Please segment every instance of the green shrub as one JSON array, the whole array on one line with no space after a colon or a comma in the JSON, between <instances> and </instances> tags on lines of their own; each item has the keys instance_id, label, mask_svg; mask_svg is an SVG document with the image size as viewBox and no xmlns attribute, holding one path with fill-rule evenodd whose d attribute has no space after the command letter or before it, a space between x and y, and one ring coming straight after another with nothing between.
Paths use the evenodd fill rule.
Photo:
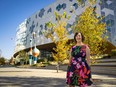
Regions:
<instances>
[{"instance_id":1,"label":"green shrub","mask_svg":"<svg viewBox=\"0 0 116 87\"><path fill-rule=\"evenodd\" d=\"M113 56L116 56L116 49L113 49L111 52L112 57Z\"/></svg>"},{"instance_id":2,"label":"green shrub","mask_svg":"<svg viewBox=\"0 0 116 87\"><path fill-rule=\"evenodd\" d=\"M39 59L38 58L37 63L44 62L45 62L44 59Z\"/></svg>"},{"instance_id":3,"label":"green shrub","mask_svg":"<svg viewBox=\"0 0 116 87\"><path fill-rule=\"evenodd\" d=\"M38 66L38 64L34 64L31 66Z\"/></svg>"}]
</instances>

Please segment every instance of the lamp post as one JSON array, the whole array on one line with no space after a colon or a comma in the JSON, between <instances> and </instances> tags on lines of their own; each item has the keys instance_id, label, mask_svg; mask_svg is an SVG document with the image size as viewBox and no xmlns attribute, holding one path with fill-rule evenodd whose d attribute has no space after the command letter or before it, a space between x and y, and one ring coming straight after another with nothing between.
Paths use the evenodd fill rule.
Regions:
<instances>
[{"instance_id":1,"label":"lamp post","mask_svg":"<svg viewBox=\"0 0 116 87\"><path fill-rule=\"evenodd\" d=\"M32 34L34 42L34 48L32 53L33 55L34 64L38 63L37 62L37 57L40 53L40 52L36 47L36 35L34 31Z\"/></svg>"},{"instance_id":2,"label":"lamp post","mask_svg":"<svg viewBox=\"0 0 116 87\"><path fill-rule=\"evenodd\" d=\"M28 52L29 56L29 65L32 65L32 58L33 60L32 51L32 38L30 38L30 43L31 47L29 53Z\"/></svg>"}]
</instances>

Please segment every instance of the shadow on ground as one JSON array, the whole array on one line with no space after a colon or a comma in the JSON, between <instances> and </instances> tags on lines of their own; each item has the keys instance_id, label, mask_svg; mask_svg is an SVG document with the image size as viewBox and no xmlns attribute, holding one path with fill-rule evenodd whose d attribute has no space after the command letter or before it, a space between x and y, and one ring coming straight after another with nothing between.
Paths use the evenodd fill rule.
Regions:
<instances>
[{"instance_id":1,"label":"shadow on ground","mask_svg":"<svg viewBox=\"0 0 116 87\"><path fill-rule=\"evenodd\" d=\"M41 77L43 78L37 77L32 77L28 78L24 77L0 77L0 87L67 87L67 85L65 83L65 79L51 78L47 78Z\"/></svg>"},{"instance_id":2,"label":"shadow on ground","mask_svg":"<svg viewBox=\"0 0 116 87\"><path fill-rule=\"evenodd\" d=\"M45 77L47 78L43 77L0 77L0 87L67 87L67 85L65 83L65 77L64 79L58 78L49 78ZM116 76L114 75L110 75L111 70L109 67L109 70L103 71L105 72L107 71L108 73L109 74L99 73L97 72L97 75L105 75L105 78L101 78L97 79L98 77L97 78L93 78L94 82L93 81L94 85L94 86L91 87L116 87L116 79L110 79L108 78L113 77L115 78ZM57 68L54 66L49 66L45 67L38 68L40 69L44 69L48 70L47 69L51 70L55 70ZM67 68L67 65L62 65L64 66L60 66L60 70L62 70L66 72ZM16 71L14 70L14 72L18 72ZM3 72L5 71L0 71ZM24 71L19 71L22 72ZM93 68L95 68L94 66ZM98 69L96 70L98 71ZM6 72L8 72L7 70ZM94 73L93 71L92 73Z\"/></svg>"},{"instance_id":3,"label":"shadow on ground","mask_svg":"<svg viewBox=\"0 0 116 87\"><path fill-rule=\"evenodd\" d=\"M37 77L32 77L28 78L24 77L0 77L0 87L67 87L67 85L65 83L65 79L53 78L47 78L41 77L43 78ZM112 79L110 82L110 79L102 80L95 79L94 82L93 86L91 87L104 87L99 85L104 84L108 84L108 86L106 87L110 87L115 86L115 80L113 81Z\"/></svg>"}]
</instances>

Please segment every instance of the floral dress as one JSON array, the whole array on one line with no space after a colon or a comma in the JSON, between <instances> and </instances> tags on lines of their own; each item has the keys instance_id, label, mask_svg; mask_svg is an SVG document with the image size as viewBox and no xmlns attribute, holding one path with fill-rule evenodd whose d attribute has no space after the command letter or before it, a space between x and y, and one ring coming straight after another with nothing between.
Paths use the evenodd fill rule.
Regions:
<instances>
[{"instance_id":1,"label":"floral dress","mask_svg":"<svg viewBox=\"0 0 116 87\"><path fill-rule=\"evenodd\" d=\"M81 45L83 46L74 46L70 49L72 49L71 56L72 56L71 60L71 64L72 65L68 66L67 72L66 83L70 85L75 86L83 87L90 86L92 83L91 79L90 81L91 75L91 73L90 68L86 61L86 47L88 46L85 45Z\"/></svg>"}]
</instances>

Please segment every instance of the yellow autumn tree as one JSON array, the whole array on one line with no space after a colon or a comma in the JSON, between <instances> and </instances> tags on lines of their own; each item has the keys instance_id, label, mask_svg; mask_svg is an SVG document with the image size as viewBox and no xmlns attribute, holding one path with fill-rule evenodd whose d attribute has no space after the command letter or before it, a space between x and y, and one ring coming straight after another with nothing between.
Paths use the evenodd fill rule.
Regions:
<instances>
[{"instance_id":1,"label":"yellow autumn tree","mask_svg":"<svg viewBox=\"0 0 116 87\"><path fill-rule=\"evenodd\" d=\"M61 62L67 58L67 51L69 48L68 44L67 46L68 38L68 33L66 29L67 22L66 22L70 17L71 16L67 16L65 11L62 15L57 13L56 11L55 13L56 23L54 23L50 22L46 23L47 29L48 30L44 32L45 37L49 38L55 43L56 47L52 49L56 52L53 52L52 54L53 58L57 61L57 71L58 73L59 66L59 62Z\"/></svg>"},{"instance_id":2,"label":"yellow autumn tree","mask_svg":"<svg viewBox=\"0 0 116 87\"><path fill-rule=\"evenodd\" d=\"M89 0L90 4L90 6L85 9L85 10L79 17L77 16L78 17L73 27L74 27L74 32L79 31L77 32L82 32L84 35L85 39L84 43L86 43L90 48L92 56L93 55L99 55L103 53L104 50L105 52L105 47L106 37L105 32L106 34L106 24L102 22L102 18L104 17L97 16L99 15L95 12L96 8L97 7L93 7L92 4L97 2L95 1L97 0ZM91 62L94 62L96 58L95 56L92 57L93 61ZM83 0L79 0L81 1Z\"/></svg>"},{"instance_id":3,"label":"yellow autumn tree","mask_svg":"<svg viewBox=\"0 0 116 87\"><path fill-rule=\"evenodd\" d=\"M88 1L90 5L92 5L96 4L97 0L86 0ZM79 5L83 5L85 2L85 0L77 0L77 1ZM101 3L101 0L100 1Z\"/></svg>"},{"instance_id":4,"label":"yellow autumn tree","mask_svg":"<svg viewBox=\"0 0 116 87\"><path fill-rule=\"evenodd\" d=\"M49 22L47 23L46 24L48 30L44 32L45 37L49 38L55 43L56 47L52 49L56 52L53 52L52 54L53 58L58 62L61 61L61 62L67 58L67 54L68 46L67 44L68 40L68 33L66 29L66 25L67 25L66 21L71 17L69 16L67 16L65 11L62 15L57 13L56 11L55 13L56 23Z\"/></svg>"}]
</instances>

